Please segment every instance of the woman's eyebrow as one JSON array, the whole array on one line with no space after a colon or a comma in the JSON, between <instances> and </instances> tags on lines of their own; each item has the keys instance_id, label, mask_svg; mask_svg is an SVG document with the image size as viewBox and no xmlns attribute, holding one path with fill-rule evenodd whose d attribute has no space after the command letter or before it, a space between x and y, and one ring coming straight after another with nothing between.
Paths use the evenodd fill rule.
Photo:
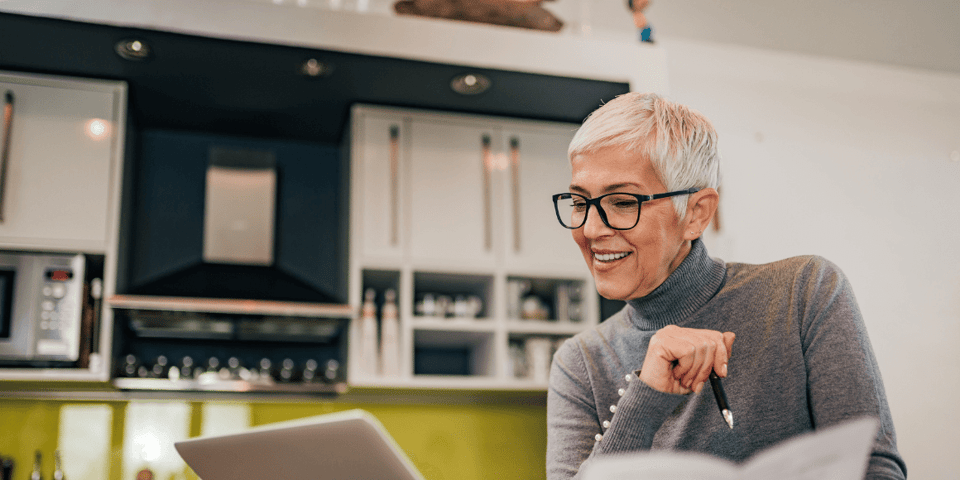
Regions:
<instances>
[{"instance_id":1,"label":"woman's eyebrow","mask_svg":"<svg viewBox=\"0 0 960 480\"><path fill-rule=\"evenodd\" d=\"M639 188L639 186L633 183L619 183L606 186L600 193L607 193L616 191L622 189L626 187L635 187ZM572 183L569 187L570 192L578 193L586 195L588 193L588 190Z\"/></svg>"}]
</instances>

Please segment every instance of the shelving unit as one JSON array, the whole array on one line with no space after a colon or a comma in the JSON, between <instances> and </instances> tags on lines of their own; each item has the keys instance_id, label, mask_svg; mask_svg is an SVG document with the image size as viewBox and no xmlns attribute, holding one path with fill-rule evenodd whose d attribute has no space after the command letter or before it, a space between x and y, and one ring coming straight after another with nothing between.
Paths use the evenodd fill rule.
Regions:
<instances>
[{"instance_id":1,"label":"shelving unit","mask_svg":"<svg viewBox=\"0 0 960 480\"><path fill-rule=\"evenodd\" d=\"M392 377L359 369L362 330L356 320L351 327L348 380L351 386L448 389L544 390L551 355L558 343L597 323L598 306L590 275L568 231L557 225L549 195L567 189L571 175L565 151L577 125L363 106L354 108L351 135L351 221L350 304L360 305L367 289L375 290L378 313L382 311L386 290L397 291L399 328L400 374ZM538 344L536 356L528 349Z\"/></svg>"}]
</instances>

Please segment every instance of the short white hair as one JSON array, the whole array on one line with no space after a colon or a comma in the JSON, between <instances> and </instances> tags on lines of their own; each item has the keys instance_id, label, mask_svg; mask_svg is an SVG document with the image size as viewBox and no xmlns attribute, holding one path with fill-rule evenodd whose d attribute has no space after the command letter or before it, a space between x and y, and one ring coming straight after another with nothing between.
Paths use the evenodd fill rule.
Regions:
<instances>
[{"instance_id":1,"label":"short white hair","mask_svg":"<svg viewBox=\"0 0 960 480\"><path fill-rule=\"evenodd\" d=\"M631 92L617 97L591 113L577 131L568 148L568 159L573 160L575 156L595 151L607 147L620 147L648 158L668 191L682 190L692 188L718 188L720 183L720 156L717 144L717 135L710 121L700 113L686 106L667 100L655 93L641 93ZM679 218L685 217L688 195L672 198Z\"/></svg>"}]
</instances>

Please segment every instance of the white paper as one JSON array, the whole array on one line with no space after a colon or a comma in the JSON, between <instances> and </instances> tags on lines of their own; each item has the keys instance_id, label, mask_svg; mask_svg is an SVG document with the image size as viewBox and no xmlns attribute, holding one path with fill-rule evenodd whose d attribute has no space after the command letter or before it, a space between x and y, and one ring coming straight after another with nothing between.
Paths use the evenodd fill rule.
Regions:
<instances>
[{"instance_id":1,"label":"white paper","mask_svg":"<svg viewBox=\"0 0 960 480\"><path fill-rule=\"evenodd\" d=\"M651 478L662 480L765 480L775 478L781 480L859 480L863 478L878 426L877 420L872 418L861 418L828 428L795 437L760 452L747 461L739 465L729 461L704 454L663 451L642 452L596 458L584 467L583 480L629 480Z\"/></svg>"}]
</instances>

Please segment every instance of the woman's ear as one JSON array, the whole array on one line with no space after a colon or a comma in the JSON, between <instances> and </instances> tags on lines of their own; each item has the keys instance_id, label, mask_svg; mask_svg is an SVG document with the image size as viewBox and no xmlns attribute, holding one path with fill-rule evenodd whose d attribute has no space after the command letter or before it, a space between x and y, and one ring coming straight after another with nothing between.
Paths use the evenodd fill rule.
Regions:
<instances>
[{"instance_id":1,"label":"woman's ear","mask_svg":"<svg viewBox=\"0 0 960 480\"><path fill-rule=\"evenodd\" d=\"M701 236L703 231L708 227L717 210L719 199L719 195L716 189L712 188L704 188L693 194L688 202L685 220L686 226L684 238L688 240L692 240Z\"/></svg>"}]
</instances>

